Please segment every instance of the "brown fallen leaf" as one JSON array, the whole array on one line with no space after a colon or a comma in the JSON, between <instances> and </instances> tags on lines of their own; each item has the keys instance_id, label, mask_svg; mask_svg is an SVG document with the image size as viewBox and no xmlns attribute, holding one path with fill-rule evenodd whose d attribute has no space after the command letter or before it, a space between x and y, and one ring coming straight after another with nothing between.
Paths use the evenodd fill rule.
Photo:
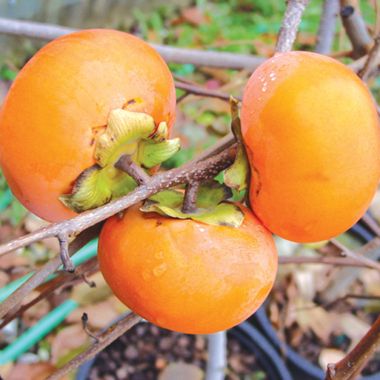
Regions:
<instances>
[{"instance_id":1,"label":"brown fallen leaf","mask_svg":"<svg viewBox=\"0 0 380 380\"><path fill-rule=\"evenodd\" d=\"M49 363L35 363L31 364L17 363L11 370L6 380L43 380L53 373L57 369ZM68 377L64 376L61 380L68 380Z\"/></svg>"},{"instance_id":2,"label":"brown fallen leaf","mask_svg":"<svg viewBox=\"0 0 380 380\"><path fill-rule=\"evenodd\" d=\"M323 348L321 351L318 361L319 361L319 364L323 370L327 370L327 365L331 363L335 363L339 361L344 358L346 354L342 351L337 349L329 348Z\"/></svg>"},{"instance_id":3,"label":"brown fallen leaf","mask_svg":"<svg viewBox=\"0 0 380 380\"><path fill-rule=\"evenodd\" d=\"M113 296L108 299L108 300L96 303L92 305L87 305L79 308L69 315L66 321L73 323L82 321L80 320L84 312L88 314L88 323L91 328L96 329L101 329L106 327L117 318L121 315L120 309L121 307L119 301L115 301ZM125 306L124 311L128 310Z\"/></svg>"},{"instance_id":4,"label":"brown fallen leaf","mask_svg":"<svg viewBox=\"0 0 380 380\"><path fill-rule=\"evenodd\" d=\"M296 320L301 328L306 332L310 328L325 345L329 344L329 339L332 332L336 330L337 325L340 320L340 315L333 312L328 312L321 307L317 306L311 302L298 298L296 301Z\"/></svg>"},{"instance_id":5,"label":"brown fallen leaf","mask_svg":"<svg viewBox=\"0 0 380 380\"><path fill-rule=\"evenodd\" d=\"M51 360L53 364L57 364L60 358L64 356L72 350L84 345L88 341L89 337L88 336L83 329L82 324L77 324L68 326L59 331L59 332L52 341L51 350Z\"/></svg>"},{"instance_id":6,"label":"brown fallen leaf","mask_svg":"<svg viewBox=\"0 0 380 380\"><path fill-rule=\"evenodd\" d=\"M186 380L202 380L204 376L203 371L198 367L194 365L181 362L176 363L172 363L167 366L161 373L158 380L179 380L177 379Z\"/></svg>"},{"instance_id":7,"label":"brown fallen leaf","mask_svg":"<svg viewBox=\"0 0 380 380\"><path fill-rule=\"evenodd\" d=\"M366 334L370 327L370 325L354 315L350 313L344 313L339 316L340 325L341 331L351 339L350 349L356 345L362 337Z\"/></svg>"},{"instance_id":8,"label":"brown fallen leaf","mask_svg":"<svg viewBox=\"0 0 380 380\"><path fill-rule=\"evenodd\" d=\"M182 10L181 15L184 21L185 21L195 26L197 26L208 23L210 21L208 16L203 13L198 7L190 7Z\"/></svg>"}]
</instances>

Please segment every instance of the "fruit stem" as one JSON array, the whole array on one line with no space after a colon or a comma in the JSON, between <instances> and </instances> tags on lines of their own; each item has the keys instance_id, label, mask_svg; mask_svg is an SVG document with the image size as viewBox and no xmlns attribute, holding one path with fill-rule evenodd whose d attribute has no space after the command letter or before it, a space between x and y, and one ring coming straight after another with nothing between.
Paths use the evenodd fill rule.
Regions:
<instances>
[{"instance_id":1,"label":"fruit stem","mask_svg":"<svg viewBox=\"0 0 380 380\"><path fill-rule=\"evenodd\" d=\"M137 183L139 185L144 185L148 183L150 179L150 176L139 166L131 159L131 156L127 155L123 155L119 159L114 166L118 169L123 171L130 175Z\"/></svg>"},{"instance_id":2,"label":"fruit stem","mask_svg":"<svg viewBox=\"0 0 380 380\"><path fill-rule=\"evenodd\" d=\"M192 181L194 182L189 182L186 186L185 194L184 199L182 210L183 213L194 213L197 209L196 203L200 182L198 181Z\"/></svg>"}]
</instances>

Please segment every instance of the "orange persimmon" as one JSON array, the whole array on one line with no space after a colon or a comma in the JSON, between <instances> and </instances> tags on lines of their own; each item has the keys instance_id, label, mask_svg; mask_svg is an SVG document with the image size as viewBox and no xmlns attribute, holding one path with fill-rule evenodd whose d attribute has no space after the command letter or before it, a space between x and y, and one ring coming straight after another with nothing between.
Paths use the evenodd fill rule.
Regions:
<instances>
[{"instance_id":1,"label":"orange persimmon","mask_svg":"<svg viewBox=\"0 0 380 380\"><path fill-rule=\"evenodd\" d=\"M299 242L310 242L324 240L340 234L350 227L364 214L377 188L380 171L380 141L378 115L368 87L348 67L331 58L308 52L291 52L277 54L259 67L250 78L244 92L241 116L242 132L252 171L250 193L250 203L256 215L269 230L284 238Z\"/></svg>"},{"instance_id":2,"label":"orange persimmon","mask_svg":"<svg viewBox=\"0 0 380 380\"><path fill-rule=\"evenodd\" d=\"M246 319L263 303L273 284L277 269L277 255L272 236L258 221L248 209L240 206L244 214L243 223L238 228L205 224L189 220L174 219L154 213L142 213L136 205L126 211L123 217L114 216L107 221L100 234L98 256L102 273L116 296L131 309L144 318L161 327L185 333L211 333L229 328Z\"/></svg>"},{"instance_id":3,"label":"orange persimmon","mask_svg":"<svg viewBox=\"0 0 380 380\"><path fill-rule=\"evenodd\" d=\"M111 30L96 29L77 32L59 38L44 46L22 69L13 84L3 105L0 115L0 164L11 189L24 206L39 216L50 221L57 221L74 216L75 213L61 203L58 197L71 191L74 181L86 169L95 164L94 155L94 147L97 136L105 129L110 111L120 109L142 112L152 116L155 123L166 122L169 128L173 125L175 110L175 91L173 79L167 66L158 53L145 42L127 33Z\"/></svg>"}]
</instances>

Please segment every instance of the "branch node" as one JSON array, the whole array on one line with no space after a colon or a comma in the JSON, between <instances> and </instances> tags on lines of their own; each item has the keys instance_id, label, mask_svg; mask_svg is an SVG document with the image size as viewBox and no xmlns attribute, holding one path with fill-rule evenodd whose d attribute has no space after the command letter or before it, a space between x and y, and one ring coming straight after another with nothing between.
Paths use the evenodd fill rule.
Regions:
<instances>
[{"instance_id":1,"label":"branch node","mask_svg":"<svg viewBox=\"0 0 380 380\"><path fill-rule=\"evenodd\" d=\"M75 271L75 267L69 255L69 239L67 234L59 234L58 233L57 238L59 242L60 250L60 257L65 271L72 273Z\"/></svg>"},{"instance_id":2,"label":"branch node","mask_svg":"<svg viewBox=\"0 0 380 380\"><path fill-rule=\"evenodd\" d=\"M81 317L82 325L83 329L87 335L95 340L95 343L97 343L99 342L99 338L93 334L89 328L88 323L88 314L84 312Z\"/></svg>"},{"instance_id":3,"label":"branch node","mask_svg":"<svg viewBox=\"0 0 380 380\"><path fill-rule=\"evenodd\" d=\"M114 166L118 169L125 172L129 175L136 181L138 185L145 185L149 182L150 178L150 176L146 173L144 169L143 169L134 162L129 155L123 155L119 159Z\"/></svg>"},{"instance_id":4,"label":"branch node","mask_svg":"<svg viewBox=\"0 0 380 380\"><path fill-rule=\"evenodd\" d=\"M91 288L95 288L96 286L96 285L95 281L89 280L85 274L81 274L80 276L83 281Z\"/></svg>"}]
</instances>

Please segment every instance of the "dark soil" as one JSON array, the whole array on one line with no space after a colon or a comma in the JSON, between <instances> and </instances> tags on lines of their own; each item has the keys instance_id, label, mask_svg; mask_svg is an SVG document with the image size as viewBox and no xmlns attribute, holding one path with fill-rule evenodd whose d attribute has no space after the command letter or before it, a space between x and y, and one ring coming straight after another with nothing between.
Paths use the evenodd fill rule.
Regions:
<instances>
[{"instance_id":1,"label":"dark soil","mask_svg":"<svg viewBox=\"0 0 380 380\"><path fill-rule=\"evenodd\" d=\"M148 323L144 323L136 326L98 355L91 370L87 380L156 380L165 367L172 363L184 362L192 364L205 371L207 359L207 338L199 335L188 335L177 333L162 329ZM228 367L226 379L231 380L238 380L248 378L262 380L269 380L259 367L253 354L244 349L237 340L228 336Z\"/></svg>"}]
</instances>

